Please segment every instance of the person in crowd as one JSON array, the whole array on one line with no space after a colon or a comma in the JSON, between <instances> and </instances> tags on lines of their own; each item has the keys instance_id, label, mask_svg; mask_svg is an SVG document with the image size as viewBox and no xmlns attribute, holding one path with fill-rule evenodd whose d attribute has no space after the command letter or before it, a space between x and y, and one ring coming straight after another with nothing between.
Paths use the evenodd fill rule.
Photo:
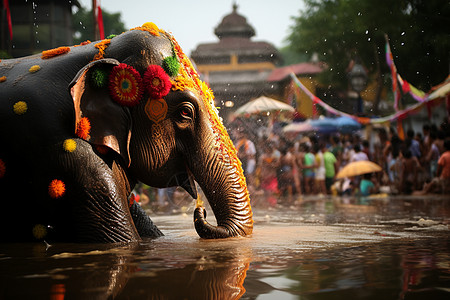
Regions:
<instances>
[{"instance_id":1,"label":"person in crowd","mask_svg":"<svg viewBox=\"0 0 450 300\"><path fill-rule=\"evenodd\" d=\"M299 187L299 191L300 195L305 189L304 180L304 164L306 152L307 146L306 148L306 143L301 142L298 147L298 151L295 153L298 170L297 175Z\"/></svg>"},{"instance_id":2,"label":"person in crowd","mask_svg":"<svg viewBox=\"0 0 450 300\"><path fill-rule=\"evenodd\" d=\"M365 153L368 158L368 160L373 161L373 157L372 153L370 149L370 145L368 140L363 140L362 143L362 147L361 152Z\"/></svg>"},{"instance_id":3,"label":"person in crowd","mask_svg":"<svg viewBox=\"0 0 450 300\"><path fill-rule=\"evenodd\" d=\"M293 200L293 195L296 188L295 184L294 175L297 168L296 163L296 158L293 152L293 144L288 142L287 142L281 150L280 166L279 185L279 191L282 196L286 196L287 204L292 204Z\"/></svg>"},{"instance_id":4,"label":"person in crowd","mask_svg":"<svg viewBox=\"0 0 450 300\"><path fill-rule=\"evenodd\" d=\"M375 178L372 173L367 173L369 174L364 174L361 181L360 180L359 191L361 196L368 196L372 194L374 194L378 192L379 186L378 181L375 180Z\"/></svg>"},{"instance_id":5,"label":"person in crowd","mask_svg":"<svg viewBox=\"0 0 450 300\"><path fill-rule=\"evenodd\" d=\"M429 178L431 179L437 176L437 170L438 162L440 155L439 149L437 145L436 146L437 133L435 132L430 132L428 140L429 142L429 149L424 158L424 162L427 167L427 173Z\"/></svg>"},{"instance_id":6,"label":"person in crowd","mask_svg":"<svg viewBox=\"0 0 450 300\"><path fill-rule=\"evenodd\" d=\"M315 175L314 171L315 163L315 157L313 153L311 152L311 148L308 144L304 144L305 153L303 166L302 171L303 169L304 186L305 190L305 194L310 194L315 192L315 183L314 185Z\"/></svg>"},{"instance_id":7,"label":"person in crowd","mask_svg":"<svg viewBox=\"0 0 450 300\"><path fill-rule=\"evenodd\" d=\"M325 171L325 186L327 194L331 194L331 186L333 185L336 173L336 170L338 170L337 160L333 153L329 151L325 145L326 144L322 144L322 148L323 156Z\"/></svg>"},{"instance_id":8,"label":"person in crowd","mask_svg":"<svg viewBox=\"0 0 450 300\"><path fill-rule=\"evenodd\" d=\"M238 140L236 144L237 153L242 165L243 170L249 184L250 186L252 183L253 174L256 167L256 149L254 143L250 140L246 131L238 131Z\"/></svg>"},{"instance_id":9,"label":"person in crowd","mask_svg":"<svg viewBox=\"0 0 450 300\"><path fill-rule=\"evenodd\" d=\"M369 159L366 153L361 151L361 148L359 144L355 144L353 148L354 149L354 153L352 157L350 158L350 162L362 161L366 161L369 160Z\"/></svg>"},{"instance_id":10,"label":"person in crowd","mask_svg":"<svg viewBox=\"0 0 450 300\"><path fill-rule=\"evenodd\" d=\"M415 194L438 193L446 193L446 194L450 193L450 139L446 139L444 143L445 151L441 155L438 161L437 176L429 183L424 184L423 189Z\"/></svg>"},{"instance_id":11,"label":"person in crowd","mask_svg":"<svg viewBox=\"0 0 450 300\"><path fill-rule=\"evenodd\" d=\"M401 192L406 194L410 194L416 189L417 183L417 175L420 168L420 164L418 158L412 155L410 148L405 147L402 151L403 158L402 163L403 164L402 173L400 177L401 179Z\"/></svg>"},{"instance_id":12,"label":"person in crowd","mask_svg":"<svg viewBox=\"0 0 450 300\"><path fill-rule=\"evenodd\" d=\"M313 145L313 150L315 157L315 170L314 168L315 177L316 193L323 195L327 194L326 193L325 178L325 167L323 155L322 150L322 146L318 144Z\"/></svg>"},{"instance_id":13,"label":"person in crowd","mask_svg":"<svg viewBox=\"0 0 450 300\"><path fill-rule=\"evenodd\" d=\"M417 158L418 159L421 157L420 146L419 142L415 139L414 138L415 135L414 130L410 129L408 130L407 131L407 136L405 140L406 145L411 153L411 155Z\"/></svg>"},{"instance_id":14,"label":"person in crowd","mask_svg":"<svg viewBox=\"0 0 450 300\"><path fill-rule=\"evenodd\" d=\"M330 151L335 157L339 166L341 165L343 151L343 147L339 136L337 135L335 135L330 137L330 142L331 144Z\"/></svg>"},{"instance_id":15,"label":"person in crowd","mask_svg":"<svg viewBox=\"0 0 450 300\"><path fill-rule=\"evenodd\" d=\"M278 194L278 190L277 169L279 168L280 160L280 151L276 150L273 143L269 142L263 144L264 151L260 156L258 161L258 165L260 169L260 185L264 192L266 198L270 206L274 206L277 201L274 195Z\"/></svg>"}]
</instances>

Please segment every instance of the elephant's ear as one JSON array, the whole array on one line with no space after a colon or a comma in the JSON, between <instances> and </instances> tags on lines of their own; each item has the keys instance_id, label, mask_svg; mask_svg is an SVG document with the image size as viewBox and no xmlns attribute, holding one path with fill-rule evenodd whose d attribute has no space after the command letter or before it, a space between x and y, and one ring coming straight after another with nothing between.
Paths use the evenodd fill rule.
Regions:
<instances>
[{"instance_id":1,"label":"elephant's ear","mask_svg":"<svg viewBox=\"0 0 450 300\"><path fill-rule=\"evenodd\" d=\"M132 122L130 113L128 108L117 103L111 98L108 85L108 77L113 67L119 65L118 61L114 59L102 59L88 64L80 70L76 76L69 85L69 89L74 103L75 115L75 130L78 136L95 145L105 146L113 150L123 158L127 167L130 164L129 149ZM85 127L85 132L77 132L83 124Z\"/></svg>"}]
</instances>

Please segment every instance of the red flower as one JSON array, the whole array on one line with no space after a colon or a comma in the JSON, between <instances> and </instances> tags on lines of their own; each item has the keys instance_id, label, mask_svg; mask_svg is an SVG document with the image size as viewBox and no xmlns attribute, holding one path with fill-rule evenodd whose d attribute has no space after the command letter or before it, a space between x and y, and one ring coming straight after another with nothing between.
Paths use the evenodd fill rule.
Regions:
<instances>
[{"instance_id":1,"label":"red flower","mask_svg":"<svg viewBox=\"0 0 450 300\"><path fill-rule=\"evenodd\" d=\"M86 117L82 117L84 118L81 118L77 125L76 131L76 135L82 139L88 139L90 133L91 125L89 119Z\"/></svg>"},{"instance_id":2,"label":"red flower","mask_svg":"<svg viewBox=\"0 0 450 300\"><path fill-rule=\"evenodd\" d=\"M142 96L143 92L142 83L142 79L139 73L132 67L128 65L122 63L113 68L110 75L109 80L109 89L111 97L119 104L125 106L131 107L138 104Z\"/></svg>"},{"instance_id":3,"label":"red flower","mask_svg":"<svg viewBox=\"0 0 450 300\"><path fill-rule=\"evenodd\" d=\"M144 75L144 84L151 98L158 99L162 98L168 94L170 90L172 85L169 77L161 66L157 65L149 65Z\"/></svg>"}]
</instances>

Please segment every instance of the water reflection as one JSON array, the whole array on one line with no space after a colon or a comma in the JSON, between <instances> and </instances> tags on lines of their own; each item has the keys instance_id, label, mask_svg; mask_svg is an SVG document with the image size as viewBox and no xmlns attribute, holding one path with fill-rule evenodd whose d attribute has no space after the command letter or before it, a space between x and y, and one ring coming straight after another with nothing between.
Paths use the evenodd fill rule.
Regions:
<instances>
[{"instance_id":1,"label":"water reflection","mask_svg":"<svg viewBox=\"0 0 450 300\"><path fill-rule=\"evenodd\" d=\"M427 198L375 199L363 203L356 199L327 198L319 199L305 199L294 206L267 210L255 207L255 232L250 238L235 238L224 241L208 241L199 239L195 233L190 215L155 216L154 220L167 236L130 245L94 245L56 244L49 247L44 244L0 244L0 299L259 299L423 299L448 299L450 287L450 241L448 233L449 209L448 199ZM433 221L419 223L420 218Z\"/></svg>"}]
</instances>

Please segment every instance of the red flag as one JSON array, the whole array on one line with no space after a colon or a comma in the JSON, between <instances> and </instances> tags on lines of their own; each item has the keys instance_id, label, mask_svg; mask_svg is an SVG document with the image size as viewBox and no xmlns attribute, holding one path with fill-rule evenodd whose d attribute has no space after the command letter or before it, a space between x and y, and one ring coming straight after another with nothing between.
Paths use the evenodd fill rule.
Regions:
<instances>
[{"instance_id":1,"label":"red flag","mask_svg":"<svg viewBox=\"0 0 450 300\"><path fill-rule=\"evenodd\" d=\"M100 39L104 40L103 39L105 38L104 29L102 13L100 1L98 1L97 9L97 22L99 30Z\"/></svg>"},{"instance_id":2,"label":"red flag","mask_svg":"<svg viewBox=\"0 0 450 300\"><path fill-rule=\"evenodd\" d=\"M11 41L13 37L12 24L11 16L8 0L3 0L3 6L6 11L6 15L8 26L10 38Z\"/></svg>"}]
</instances>

